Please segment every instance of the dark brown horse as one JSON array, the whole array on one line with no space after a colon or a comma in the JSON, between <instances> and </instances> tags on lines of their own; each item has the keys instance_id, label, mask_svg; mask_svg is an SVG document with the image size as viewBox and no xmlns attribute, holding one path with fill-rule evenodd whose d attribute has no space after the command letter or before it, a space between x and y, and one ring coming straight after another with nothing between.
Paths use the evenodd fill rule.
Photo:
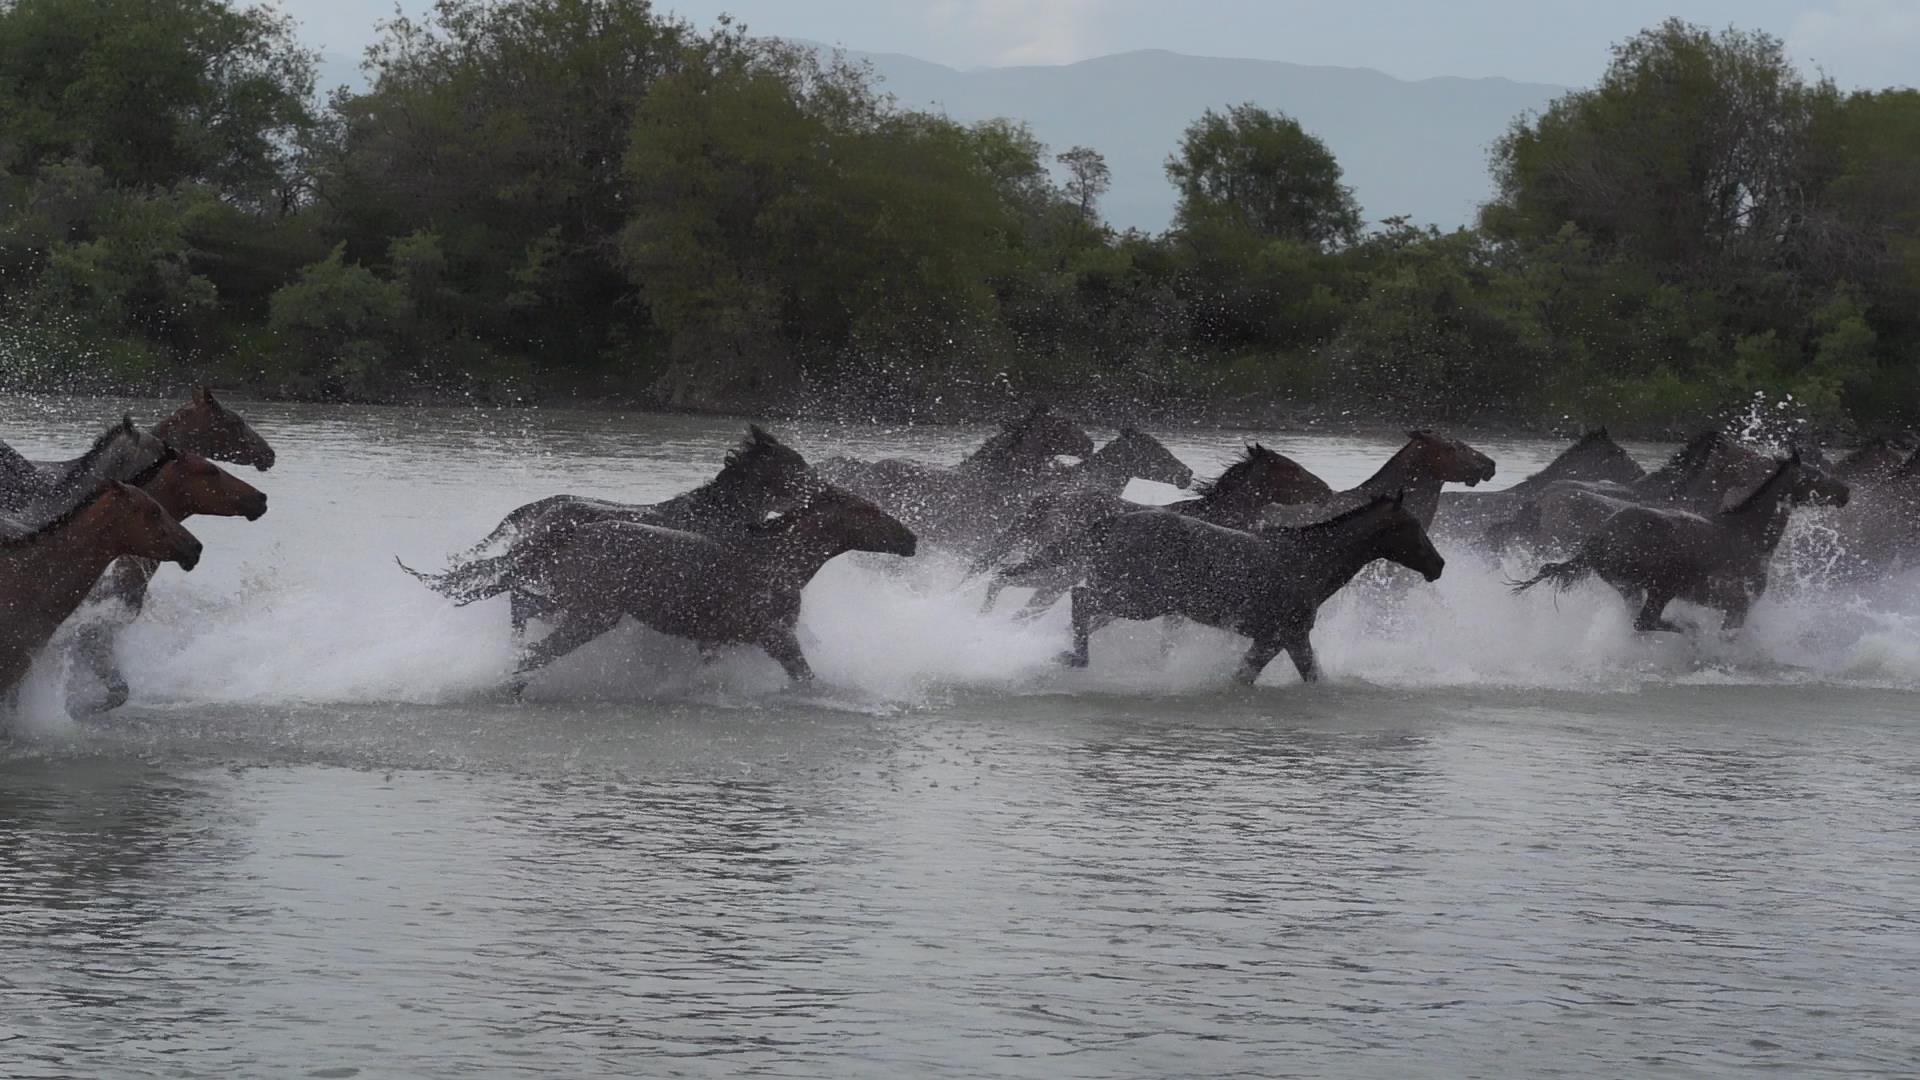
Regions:
<instances>
[{"instance_id":1,"label":"dark brown horse","mask_svg":"<svg viewBox=\"0 0 1920 1080\"><path fill-rule=\"evenodd\" d=\"M706 648L735 644L758 645L782 665L791 679L804 682L813 676L795 635L804 587L829 560L852 550L911 556L917 548L913 533L867 500L825 484L791 509L741 531L717 536L624 521L602 521L513 546L506 557L512 563L493 585L493 594L512 588L540 597L543 613L555 623L552 633L526 649L516 674L516 691L528 675L612 629L626 615L660 632L694 640ZM461 598L462 604L491 594L481 593Z\"/></svg>"},{"instance_id":2,"label":"dark brown horse","mask_svg":"<svg viewBox=\"0 0 1920 1080\"><path fill-rule=\"evenodd\" d=\"M1522 502L1560 481L1572 481L1629 484L1642 478L1646 473L1603 427L1589 430L1538 471L1500 491L1443 491L1440 497L1436 531L1479 540L1496 518L1511 516Z\"/></svg>"},{"instance_id":3,"label":"dark brown horse","mask_svg":"<svg viewBox=\"0 0 1920 1080\"><path fill-rule=\"evenodd\" d=\"M209 388L203 386L196 389L187 403L151 427L151 434L175 448L213 461L248 466L263 471L271 469L277 460L274 449L238 415L217 400Z\"/></svg>"},{"instance_id":4,"label":"dark brown horse","mask_svg":"<svg viewBox=\"0 0 1920 1080\"><path fill-rule=\"evenodd\" d=\"M189 571L200 558L201 544L147 494L130 485L111 480L63 514L26 533L0 541L0 693L13 689L27 672L35 656L82 601L114 558L131 555L176 562Z\"/></svg>"},{"instance_id":5,"label":"dark brown horse","mask_svg":"<svg viewBox=\"0 0 1920 1080\"><path fill-rule=\"evenodd\" d=\"M1021 614L1031 617L1047 610L1076 583L1084 578L1087 565L1097 547L1101 523L1145 507L1105 492L1068 491L1038 498L1025 514L997 539L976 568L980 571L1024 544L1034 555L993 575L982 608L990 611L1002 589L1011 586L1036 589ZM1218 476L1197 486L1198 497L1169 504L1163 508L1226 528L1251 529L1264 508L1272 504L1295 504L1324 499L1333 494L1326 483L1293 460L1256 442Z\"/></svg>"},{"instance_id":6,"label":"dark brown horse","mask_svg":"<svg viewBox=\"0 0 1920 1080\"><path fill-rule=\"evenodd\" d=\"M1776 461L1769 455L1716 430L1703 433L1675 452L1661 468L1629 483L1562 480L1549 483L1519 501L1510 519L1490 526L1485 537L1490 547L1499 548L1516 543L1548 550L1563 549L1592 534L1612 514L1634 505L1686 510L1705 515L1716 513L1731 492L1750 490L1773 471Z\"/></svg>"},{"instance_id":7,"label":"dark brown horse","mask_svg":"<svg viewBox=\"0 0 1920 1080\"><path fill-rule=\"evenodd\" d=\"M952 467L894 458L868 462L841 457L821 463L823 477L871 500L901 520L929 543L974 549L995 535L1037 494L1060 483L1066 474L1054 459L1060 456L1088 457L1093 451L1092 439L1083 428L1041 404L1017 419L1006 423L976 451Z\"/></svg>"},{"instance_id":8,"label":"dark brown horse","mask_svg":"<svg viewBox=\"0 0 1920 1080\"><path fill-rule=\"evenodd\" d=\"M155 558L133 555L116 560L90 591L84 611L94 613L75 632L75 680L92 680L105 687L105 697L91 705L94 712L118 708L128 698L129 686L114 660L114 645L119 632L142 613L150 582L162 563ZM197 454L170 449L162 461L132 479L132 484L140 488L176 521L184 521L195 515L241 517L255 521L267 511L267 495ZM69 701L81 701L85 696L70 685Z\"/></svg>"},{"instance_id":9,"label":"dark brown horse","mask_svg":"<svg viewBox=\"0 0 1920 1080\"><path fill-rule=\"evenodd\" d=\"M1416 571L1432 582L1446 565L1417 518L1398 496L1382 496L1325 521L1299 527L1267 526L1255 533L1226 529L1165 511L1143 511L1120 516L1105 528L1085 585L1073 589L1073 649L1062 658L1071 666L1087 666L1090 635L1117 618L1143 620L1176 614L1253 639L1236 677L1251 684L1280 651L1287 650L1304 681L1319 677L1309 637L1320 606L1372 561L1386 559Z\"/></svg>"},{"instance_id":10,"label":"dark brown horse","mask_svg":"<svg viewBox=\"0 0 1920 1080\"><path fill-rule=\"evenodd\" d=\"M1387 495L1402 499L1405 507L1426 529L1431 526L1437 512L1441 489L1446 483L1463 483L1473 487L1495 475L1495 461L1464 442L1427 430L1409 431L1408 441L1366 480L1356 486L1311 503L1270 508L1263 516L1265 522L1278 525L1304 524L1342 514Z\"/></svg>"},{"instance_id":11,"label":"dark brown horse","mask_svg":"<svg viewBox=\"0 0 1920 1080\"><path fill-rule=\"evenodd\" d=\"M1838 479L1856 489L1881 483L1891 479L1913 458L1916 448L1915 438L1911 433L1901 432L1872 438L1853 450L1833 468L1832 473Z\"/></svg>"},{"instance_id":12,"label":"dark brown horse","mask_svg":"<svg viewBox=\"0 0 1920 1080\"><path fill-rule=\"evenodd\" d=\"M479 595L496 595L496 582L512 565L512 549L523 542L542 543L585 525L611 521L654 525L706 535L738 534L763 521L768 515L818 491L822 482L804 457L758 426L750 425L746 438L726 456L718 475L701 487L656 504L627 504L567 494L550 496L522 506L509 513L489 535L460 555L443 572L418 576L432 588L464 604ZM540 606L517 588L511 594L510 618L517 633ZM503 546L506 551L491 556L485 553Z\"/></svg>"},{"instance_id":13,"label":"dark brown horse","mask_svg":"<svg viewBox=\"0 0 1920 1080\"><path fill-rule=\"evenodd\" d=\"M1765 591L1772 555L1786 527L1792 506L1807 503L1844 507L1849 497L1848 487L1805 462L1796 450L1748 494L1720 513L1710 516L1679 510L1632 505L1613 514L1564 562L1545 564L1533 578L1513 585L1518 593L1546 581L1563 590L1588 573L1596 574L1638 607L1634 628L1643 631L1674 631L1680 629L1663 617L1665 608L1673 599L1683 599L1722 611L1727 628L1739 628L1751 606Z\"/></svg>"}]
</instances>

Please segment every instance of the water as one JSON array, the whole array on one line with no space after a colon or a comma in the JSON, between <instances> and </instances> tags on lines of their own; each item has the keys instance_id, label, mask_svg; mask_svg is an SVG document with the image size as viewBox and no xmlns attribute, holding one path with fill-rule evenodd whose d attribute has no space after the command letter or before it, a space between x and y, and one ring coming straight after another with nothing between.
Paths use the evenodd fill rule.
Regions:
<instances>
[{"instance_id":1,"label":"water","mask_svg":"<svg viewBox=\"0 0 1920 1080\"><path fill-rule=\"evenodd\" d=\"M454 610L399 572L391 557L434 566L526 499L564 489L650 500L703 480L740 425L700 418L252 407L247 412L281 452L261 522L194 520L208 556L192 575L168 567L122 651L135 702L104 723L66 719L61 665L44 662L24 690L0 761L0 1074L11 1076L783 1075L848 1076L1708 1075L1769 1068L1792 1076L1920 1071L1920 736L1920 593L1906 580L1855 597L1822 587L1827 545L1818 516L1796 526L1790 570L1737 639L1637 638L1619 601L1597 588L1511 598L1500 568L1452 550L1446 576L1395 606L1337 598L1315 635L1329 683L1304 688L1282 661L1252 690L1227 687L1241 644L1214 631L1124 625L1097 638L1090 672L1056 670L1065 612L1026 626L976 611L980 590L939 559L836 561L808 592L802 632L822 685L790 690L771 661L743 650L703 667L691 647L629 627L555 665L517 705L499 690L513 654L499 602ZM981 433L785 426L803 451L955 457ZM12 402L0 427L30 452L76 451L105 404ZM1391 449L1387 440L1263 437L1340 484L1359 479ZM1192 431L1168 441L1206 474L1252 432ZM1512 481L1551 456L1548 444L1476 439Z\"/></svg>"}]
</instances>

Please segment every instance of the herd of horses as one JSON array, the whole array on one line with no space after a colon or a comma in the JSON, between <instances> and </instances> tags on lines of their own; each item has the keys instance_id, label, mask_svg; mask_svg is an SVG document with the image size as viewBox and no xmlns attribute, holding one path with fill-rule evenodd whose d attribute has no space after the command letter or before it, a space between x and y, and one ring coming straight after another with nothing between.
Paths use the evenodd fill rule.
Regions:
<instances>
[{"instance_id":1,"label":"herd of horses","mask_svg":"<svg viewBox=\"0 0 1920 1080\"><path fill-rule=\"evenodd\" d=\"M1317 678L1311 635L1319 607L1377 561L1412 572L1377 577L1389 590L1439 578L1447 565L1432 538L1494 554L1520 547L1544 561L1515 591L1597 577L1624 596L1640 631L1677 631L1667 606L1679 599L1719 612L1723 627L1737 628L1762 593L1791 514L1803 505L1831 506L1848 574L1868 578L1905 569L1920 504L1920 453L1907 437L1877 438L1830 466L1811 448L1776 456L1716 430L1701 434L1649 473L1602 430L1589 431L1539 472L1501 491L1472 490L1495 475L1495 461L1462 441L1418 430L1362 484L1339 491L1284 454L1254 442L1217 476L1202 481L1156 438L1128 426L1098 450L1083 427L1042 404L1011 420L957 465L834 458L815 463L755 425L706 484L664 502L636 505L564 493L521 506L440 572L405 571L459 605L505 594L521 657L511 683L516 694L542 668L631 618L662 633L692 640L709 659L730 645L764 649L796 682L812 676L796 632L804 589L826 562L852 551L911 558L926 545L962 558L991 609L1006 588L1031 590L1017 617L1030 618L1069 598L1071 639L1062 663L1087 665L1092 635L1115 620L1187 619L1250 639L1236 678L1250 683L1284 650L1304 680ZM275 451L207 389L147 430L125 417L70 461L32 462L0 443L0 693L11 693L50 642L73 649L75 676L94 681L84 707L111 710L130 693L114 659L114 636L139 610L161 562L193 568L202 546L180 523L194 514L261 517L268 498L214 462L271 469ZM1189 498L1153 507L1123 497L1134 478L1189 490Z\"/></svg>"}]
</instances>

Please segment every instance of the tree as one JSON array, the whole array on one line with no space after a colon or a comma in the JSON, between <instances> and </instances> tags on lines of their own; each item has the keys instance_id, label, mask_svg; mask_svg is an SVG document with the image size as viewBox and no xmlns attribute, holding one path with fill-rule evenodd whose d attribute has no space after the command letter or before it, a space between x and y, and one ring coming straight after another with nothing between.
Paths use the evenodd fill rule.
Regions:
<instances>
[{"instance_id":1,"label":"tree","mask_svg":"<svg viewBox=\"0 0 1920 1080\"><path fill-rule=\"evenodd\" d=\"M1662 266L1669 275L1707 275L1783 254L1793 243L1807 203L1806 164L1810 125L1820 101L1834 95L1830 83L1806 84L1775 37L1729 29L1718 33L1673 18L1615 47L1612 63L1596 87L1563 95L1537 117L1521 118L1493 149L1493 171L1499 195L1482 216L1496 237L1548 236L1570 221L1604 248L1618 248Z\"/></svg>"},{"instance_id":2,"label":"tree","mask_svg":"<svg viewBox=\"0 0 1920 1080\"><path fill-rule=\"evenodd\" d=\"M1090 221L1097 219L1096 203L1111 187L1111 171L1100 151L1084 146L1076 146L1056 156L1056 161L1067 169L1069 175L1064 188L1068 198L1075 203L1081 214Z\"/></svg>"},{"instance_id":3,"label":"tree","mask_svg":"<svg viewBox=\"0 0 1920 1080\"><path fill-rule=\"evenodd\" d=\"M1187 128L1177 153L1165 163L1169 180L1180 190L1176 221L1183 230L1207 223L1226 223L1266 238L1302 241L1323 249L1350 243L1357 237L1362 220L1350 188L1341 183L1342 171L1326 145L1289 117L1247 103L1221 113L1210 110Z\"/></svg>"}]
</instances>

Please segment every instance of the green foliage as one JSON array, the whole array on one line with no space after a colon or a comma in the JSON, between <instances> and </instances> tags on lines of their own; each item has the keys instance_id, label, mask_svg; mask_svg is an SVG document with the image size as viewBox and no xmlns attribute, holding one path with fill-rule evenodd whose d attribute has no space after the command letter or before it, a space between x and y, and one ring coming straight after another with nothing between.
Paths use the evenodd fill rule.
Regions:
<instances>
[{"instance_id":1,"label":"green foliage","mask_svg":"<svg viewBox=\"0 0 1920 1080\"><path fill-rule=\"evenodd\" d=\"M1245 103L1196 118L1165 167L1180 196L1176 226L1162 235L1112 231L1097 214L1111 174L1096 148L1049 149L1016 120L967 124L894 106L860 65L748 34L728 19L703 32L638 0L440 0L426 17L390 19L366 58L367 90L312 101L313 62L280 14L214 0L0 0L0 383L144 386L206 372L298 397L607 397L696 408L855 406L897 411L1039 393L1131 412L1214 405L1320 407L1421 421L1583 418L1625 427L1684 427L1767 394L1822 422L1915 423L1920 406L1920 91L1849 94L1801 77L1769 36L1665 22L1619 45L1602 80L1516 122L1492 155L1497 192L1476 228L1448 233L1390 218L1369 232L1328 148L1289 117Z\"/></svg>"},{"instance_id":2,"label":"green foliage","mask_svg":"<svg viewBox=\"0 0 1920 1080\"><path fill-rule=\"evenodd\" d=\"M1342 172L1326 145L1287 116L1248 103L1232 107L1223 113L1209 110L1187 130L1177 153L1166 161L1167 176L1181 193L1176 222L1188 229L1210 225L1252 232L1260 237L1297 240L1322 248L1353 241L1360 229L1360 217L1350 189L1340 183Z\"/></svg>"}]
</instances>

